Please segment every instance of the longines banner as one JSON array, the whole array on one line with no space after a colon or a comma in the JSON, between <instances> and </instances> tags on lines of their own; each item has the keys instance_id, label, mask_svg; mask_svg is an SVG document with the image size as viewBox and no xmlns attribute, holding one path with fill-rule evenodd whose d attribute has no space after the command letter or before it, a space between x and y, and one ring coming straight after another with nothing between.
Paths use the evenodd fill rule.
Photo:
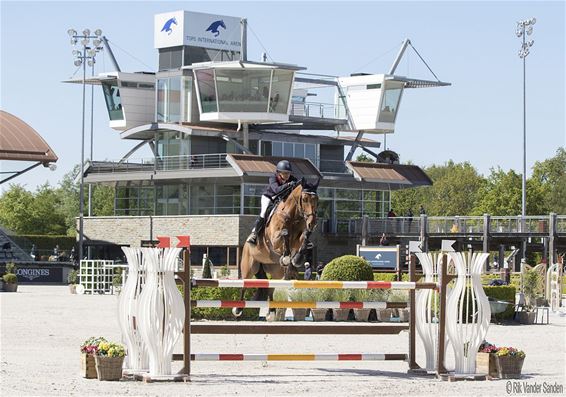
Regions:
<instances>
[{"instance_id":1,"label":"longines banner","mask_svg":"<svg viewBox=\"0 0 566 397\"><path fill-rule=\"evenodd\" d=\"M234 17L217 15L184 11L176 11L173 12L154 15L154 47L158 49L185 45L213 49L217 49L233 51L239 51L241 46L240 36L241 27L240 22L240 18Z\"/></svg>"},{"instance_id":2,"label":"longines banner","mask_svg":"<svg viewBox=\"0 0 566 397\"><path fill-rule=\"evenodd\" d=\"M32 283L63 283L63 267L39 267L27 266L23 266L17 266L16 274L18 278L18 282L23 284Z\"/></svg>"}]
</instances>

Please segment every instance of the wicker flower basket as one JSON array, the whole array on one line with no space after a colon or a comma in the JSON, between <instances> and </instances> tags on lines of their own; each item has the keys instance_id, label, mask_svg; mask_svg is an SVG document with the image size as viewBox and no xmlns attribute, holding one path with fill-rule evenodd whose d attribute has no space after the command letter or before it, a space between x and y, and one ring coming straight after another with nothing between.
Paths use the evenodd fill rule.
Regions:
<instances>
[{"instance_id":1,"label":"wicker flower basket","mask_svg":"<svg viewBox=\"0 0 566 397\"><path fill-rule=\"evenodd\" d=\"M366 322L368 321L371 310L372 309L367 308L364 308L360 309L354 309L354 312L355 320L359 322Z\"/></svg>"},{"instance_id":2,"label":"wicker flower basket","mask_svg":"<svg viewBox=\"0 0 566 397\"><path fill-rule=\"evenodd\" d=\"M476 356L476 372L479 373L486 374L493 378L497 378L498 374L497 367L495 361L496 361L496 357L495 353L490 353L478 352Z\"/></svg>"},{"instance_id":3,"label":"wicker flower basket","mask_svg":"<svg viewBox=\"0 0 566 397\"><path fill-rule=\"evenodd\" d=\"M122 379L122 368L124 357L117 357L99 356L95 356L96 365L96 369L98 376L98 380L115 381Z\"/></svg>"},{"instance_id":4,"label":"wicker flower basket","mask_svg":"<svg viewBox=\"0 0 566 397\"><path fill-rule=\"evenodd\" d=\"M81 353L81 376L85 378L92 379L97 378L97 374L95 360L94 356L91 354Z\"/></svg>"},{"instance_id":5,"label":"wicker flower basket","mask_svg":"<svg viewBox=\"0 0 566 397\"><path fill-rule=\"evenodd\" d=\"M292 308L293 317L293 321L305 321L305 317L306 319L308 309L300 308Z\"/></svg>"},{"instance_id":6,"label":"wicker flower basket","mask_svg":"<svg viewBox=\"0 0 566 397\"><path fill-rule=\"evenodd\" d=\"M496 365L499 378L506 379L517 379L521 377L521 372L524 360L525 357L521 358L510 356L496 356Z\"/></svg>"},{"instance_id":7,"label":"wicker flower basket","mask_svg":"<svg viewBox=\"0 0 566 397\"><path fill-rule=\"evenodd\" d=\"M350 309L338 308L334 308L333 310L332 308L333 316L333 320L336 321L348 321L348 317L349 315Z\"/></svg>"}]
</instances>

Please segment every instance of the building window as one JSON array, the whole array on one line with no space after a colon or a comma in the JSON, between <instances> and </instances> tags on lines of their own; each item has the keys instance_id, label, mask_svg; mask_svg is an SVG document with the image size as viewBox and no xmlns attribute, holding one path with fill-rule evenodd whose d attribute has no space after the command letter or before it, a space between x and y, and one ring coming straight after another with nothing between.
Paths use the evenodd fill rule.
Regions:
<instances>
[{"instance_id":1,"label":"building window","mask_svg":"<svg viewBox=\"0 0 566 397\"><path fill-rule=\"evenodd\" d=\"M184 215L188 214L188 185L184 184L177 184L173 185L156 185L156 215Z\"/></svg>"},{"instance_id":2,"label":"building window","mask_svg":"<svg viewBox=\"0 0 566 397\"><path fill-rule=\"evenodd\" d=\"M234 186L216 185L215 208L216 209L215 214L240 214L240 186Z\"/></svg>"},{"instance_id":3,"label":"building window","mask_svg":"<svg viewBox=\"0 0 566 397\"><path fill-rule=\"evenodd\" d=\"M270 84L271 70L230 70L218 69L216 72L216 78L219 101L219 112L258 112L262 113L267 112L270 89Z\"/></svg>"},{"instance_id":4,"label":"building window","mask_svg":"<svg viewBox=\"0 0 566 397\"><path fill-rule=\"evenodd\" d=\"M253 184L245 184L244 187L244 214L248 214L259 215L261 208L261 198L265 185Z\"/></svg>"},{"instance_id":5,"label":"building window","mask_svg":"<svg viewBox=\"0 0 566 397\"><path fill-rule=\"evenodd\" d=\"M154 207L154 190L153 186L148 185L144 182L131 182L124 184L118 184L115 189L115 215L119 216L124 215L136 216L143 215L152 215Z\"/></svg>"},{"instance_id":6,"label":"building window","mask_svg":"<svg viewBox=\"0 0 566 397\"><path fill-rule=\"evenodd\" d=\"M184 76L182 78L183 86L183 90L182 94L183 98L183 115L182 120L186 122L191 122L192 96L192 77Z\"/></svg>"},{"instance_id":7,"label":"building window","mask_svg":"<svg viewBox=\"0 0 566 397\"><path fill-rule=\"evenodd\" d=\"M190 191L190 214L195 215L212 215L215 213L214 208L214 185L192 185Z\"/></svg>"},{"instance_id":8,"label":"building window","mask_svg":"<svg viewBox=\"0 0 566 397\"><path fill-rule=\"evenodd\" d=\"M395 82L391 82L386 85L384 93L381 107L379 117L379 122L388 122L393 123L395 120L403 88L402 83Z\"/></svg>"},{"instance_id":9,"label":"building window","mask_svg":"<svg viewBox=\"0 0 566 397\"><path fill-rule=\"evenodd\" d=\"M201 113L218 112L217 102L216 97L216 88L214 78L214 70L196 70L195 72L197 81L198 89L200 96L200 101Z\"/></svg>"},{"instance_id":10,"label":"building window","mask_svg":"<svg viewBox=\"0 0 566 397\"><path fill-rule=\"evenodd\" d=\"M181 121L181 79L180 75L175 77L158 79L157 84L157 93L156 120L159 122L177 122Z\"/></svg>"},{"instance_id":11,"label":"building window","mask_svg":"<svg viewBox=\"0 0 566 397\"><path fill-rule=\"evenodd\" d=\"M310 160L314 165L318 167L317 156L317 144L301 143L294 143L273 141L271 144L271 154L263 153L265 155L270 155L278 157L301 158L305 158Z\"/></svg>"},{"instance_id":12,"label":"building window","mask_svg":"<svg viewBox=\"0 0 566 397\"><path fill-rule=\"evenodd\" d=\"M118 120L124 120L124 116L121 101L120 93L119 88L116 81L112 83L103 82L102 85L105 100L110 119L111 121Z\"/></svg>"},{"instance_id":13,"label":"building window","mask_svg":"<svg viewBox=\"0 0 566 397\"><path fill-rule=\"evenodd\" d=\"M269 112L283 114L287 114L290 94L293 78L293 71L279 70L275 69L273 73L271 92L270 99Z\"/></svg>"},{"instance_id":14,"label":"building window","mask_svg":"<svg viewBox=\"0 0 566 397\"><path fill-rule=\"evenodd\" d=\"M160 131L156 133L157 157L157 169L162 170L184 169L188 168L188 163L190 151L190 137L181 132L168 130L170 131Z\"/></svg>"}]
</instances>

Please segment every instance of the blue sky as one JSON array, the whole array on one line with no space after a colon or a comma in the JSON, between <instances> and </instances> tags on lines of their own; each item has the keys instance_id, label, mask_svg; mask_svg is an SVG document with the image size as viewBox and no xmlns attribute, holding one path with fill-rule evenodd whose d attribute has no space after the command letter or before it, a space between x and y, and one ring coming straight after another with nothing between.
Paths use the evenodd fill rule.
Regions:
<instances>
[{"instance_id":1,"label":"blue sky","mask_svg":"<svg viewBox=\"0 0 566 397\"><path fill-rule=\"evenodd\" d=\"M66 29L100 28L115 45L114 52L123 71L156 70L157 52L153 47L153 14L181 9L245 17L274 61L298 64L308 68L307 72L343 76L356 72L383 73L387 71L403 39L408 37L441 80L451 82L452 87L407 90L403 97L394 134L387 137L388 147L398 152L403 162L410 161L421 166L441 164L450 159L459 162L468 161L486 175L493 166L522 171L522 64L517 54L521 42L515 35L516 21L534 16L537 20L532 37L535 42L527 59L527 163L529 168L537 161L553 156L557 148L566 144L565 119L565 2L402 2L47 2L1 1L0 101L2 109L22 118L43 136L59 156L58 169L53 172L40 167L14 180L32 189L47 180L53 185L80 160L81 116L81 86L60 83L76 72ZM102 93L97 89L94 103L94 160L118 159L135 144L119 140L118 132L109 128ZM409 50L396 73L412 77L432 78L413 52ZM258 60L263 49L250 31L248 58ZM99 56L96 72L112 71L108 55ZM2 172L19 166L0 161Z\"/></svg>"}]
</instances>

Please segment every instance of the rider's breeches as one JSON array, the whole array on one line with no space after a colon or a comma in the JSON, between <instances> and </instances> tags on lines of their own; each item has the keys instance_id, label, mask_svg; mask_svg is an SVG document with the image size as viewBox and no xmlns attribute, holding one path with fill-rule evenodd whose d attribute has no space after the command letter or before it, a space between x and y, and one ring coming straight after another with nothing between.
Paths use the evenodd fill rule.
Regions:
<instances>
[{"instance_id":1,"label":"rider's breeches","mask_svg":"<svg viewBox=\"0 0 566 397\"><path fill-rule=\"evenodd\" d=\"M261 218L265 218L266 213L267 209L271 202L271 198L265 195L262 195L261 198L261 207L260 216Z\"/></svg>"}]
</instances>

